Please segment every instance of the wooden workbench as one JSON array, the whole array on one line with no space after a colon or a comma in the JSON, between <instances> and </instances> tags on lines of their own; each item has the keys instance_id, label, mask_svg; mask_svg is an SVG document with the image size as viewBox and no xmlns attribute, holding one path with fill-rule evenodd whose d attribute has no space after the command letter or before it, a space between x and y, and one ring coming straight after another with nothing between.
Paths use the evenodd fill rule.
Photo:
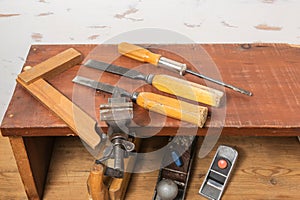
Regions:
<instances>
[{"instance_id":1,"label":"wooden workbench","mask_svg":"<svg viewBox=\"0 0 300 200\"><path fill-rule=\"evenodd\" d=\"M189 67L196 71L200 71L213 77L220 78L224 81L248 90L255 94L252 98L226 89L226 101L219 109L210 109L212 114L203 129L197 129L189 124L185 123L156 114L148 112L136 106L134 108L134 122L133 126L140 135L154 135L159 136L176 134L179 126L182 134L188 134L195 131L199 135L205 135L210 128L223 127L221 135L234 136L300 136L300 117L299 113L300 103L300 82L298 78L300 74L300 62L299 58L300 48L292 47L285 44L254 44L250 45L228 44L216 44L212 45L145 45L153 51L164 54L166 56L180 61L190 63ZM67 136L75 134L59 118L54 115L25 91L21 86L17 85L1 126L2 135L9 137L22 180L28 197L33 199L41 197L43 193L44 184L51 156L54 136ZM99 119L99 104L105 103L110 95L79 86L74 86L71 81L77 74L97 79L101 76L101 81L113 84L118 83L127 90L132 90L139 87L139 90L159 92L149 86L140 87L142 83L128 79L119 81L120 76L103 73L81 67L76 66L48 81L75 103L96 119ZM116 45L33 45L30 50L24 66L28 65L33 66L70 47L74 48L81 52L86 58L93 58L130 68L135 68L144 72L163 73L170 73L160 69L156 69L152 66L148 65L141 66L139 62L119 56ZM222 89L186 74L186 79ZM103 122L99 122L99 126L106 132L106 127ZM203 54L203 48L209 55L214 63ZM221 116L225 112L227 117Z\"/></svg>"}]
</instances>

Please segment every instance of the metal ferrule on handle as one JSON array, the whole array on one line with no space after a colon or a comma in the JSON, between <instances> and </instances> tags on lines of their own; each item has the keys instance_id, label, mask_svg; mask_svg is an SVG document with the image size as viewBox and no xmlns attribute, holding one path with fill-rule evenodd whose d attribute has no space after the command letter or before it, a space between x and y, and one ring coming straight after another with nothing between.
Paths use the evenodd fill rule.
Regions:
<instances>
[{"instance_id":1,"label":"metal ferrule on handle","mask_svg":"<svg viewBox=\"0 0 300 200\"><path fill-rule=\"evenodd\" d=\"M160 58L158 62L158 66L168 69L170 69L174 71L174 70L180 72L178 73L182 76L184 75L187 68L186 64L175 61L164 57L160 57Z\"/></svg>"},{"instance_id":2,"label":"metal ferrule on handle","mask_svg":"<svg viewBox=\"0 0 300 200\"><path fill-rule=\"evenodd\" d=\"M138 97L139 93L140 92L133 92L131 95L131 99L135 104Z\"/></svg>"}]
</instances>

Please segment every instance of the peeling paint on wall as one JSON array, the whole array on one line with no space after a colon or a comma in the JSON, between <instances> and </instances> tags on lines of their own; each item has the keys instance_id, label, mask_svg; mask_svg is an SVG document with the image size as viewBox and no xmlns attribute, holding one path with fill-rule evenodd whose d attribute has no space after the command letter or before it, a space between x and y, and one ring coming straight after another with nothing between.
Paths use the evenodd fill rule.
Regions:
<instances>
[{"instance_id":1,"label":"peeling paint on wall","mask_svg":"<svg viewBox=\"0 0 300 200\"><path fill-rule=\"evenodd\" d=\"M51 12L46 12L48 13L41 13L36 16L44 16L53 15L55 13Z\"/></svg>"},{"instance_id":2,"label":"peeling paint on wall","mask_svg":"<svg viewBox=\"0 0 300 200\"><path fill-rule=\"evenodd\" d=\"M40 33L32 33L31 38L32 36L32 39L36 42L41 42L41 41L43 37L44 36Z\"/></svg>"},{"instance_id":3,"label":"peeling paint on wall","mask_svg":"<svg viewBox=\"0 0 300 200\"><path fill-rule=\"evenodd\" d=\"M270 26L266 24L260 24L256 26L254 26L256 29L270 31L278 31L282 30L282 27L274 26Z\"/></svg>"},{"instance_id":4,"label":"peeling paint on wall","mask_svg":"<svg viewBox=\"0 0 300 200\"><path fill-rule=\"evenodd\" d=\"M12 61L10 60L5 59L1 59L2 62L12 63Z\"/></svg>"},{"instance_id":5,"label":"peeling paint on wall","mask_svg":"<svg viewBox=\"0 0 300 200\"><path fill-rule=\"evenodd\" d=\"M88 40L93 40L97 39L100 35L92 35L88 37Z\"/></svg>"},{"instance_id":6,"label":"peeling paint on wall","mask_svg":"<svg viewBox=\"0 0 300 200\"><path fill-rule=\"evenodd\" d=\"M276 1L274 0L262 0L263 3L274 3Z\"/></svg>"},{"instance_id":7,"label":"peeling paint on wall","mask_svg":"<svg viewBox=\"0 0 300 200\"><path fill-rule=\"evenodd\" d=\"M97 25L93 26L88 26L88 28L98 29L107 28L112 28L110 26L100 25Z\"/></svg>"},{"instance_id":8,"label":"peeling paint on wall","mask_svg":"<svg viewBox=\"0 0 300 200\"><path fill-rule=\"evenodd\" d=\"M117 14L113 17L120 19L126 18L126 16L134 13L138 12L138 9L134 8L131 8L129 9L123 13L121 14Z\"/></svg>"},{"instance_id":9,"label":"peeling paint on wall","mask_svg":"<svg viewBox=\"0 0 300 200\"><path fill-rule=\"evenodd\" d=\"M145 19L139 18L125 18L127 19L135 22L139 21L143 21Z\"/></svg>"},{"instance_id":10,"label":"peeling paint on wall","mask_svg":"<svg viewBox=\"0 0 300 200\"><path fill-rule=\"evenodd\" d=\"M125 17L128 15L133 14L139 11L139 10L135 8L131 8L129 9L123 13L122 14L118 14L114 15L115 18L120 19L125 19L130 20L135 22L138 21L142 21L145 19L139 18Z\"/></svg>"},{"instance_id":11,"label":"peeling paint on wall","mask_svg":"<svg viewBox=\"0 0 300 200\"><path fill-rule=\"evenodd\" d=\"M0 18L3 17L8 17L19 16L21 14L0 14Z\"/></svg>"},{"instance_id":12,"label":"peeling paint on wall","mask_svg":"<svg viewBox=\"0 0 300 200\"><path fill-rule=\"evenodd\" d=\"M194 24L184 23L185 26L189 28L198 28L202 25L200 24Z\"/></svg>"},{"instance_id":13,"label":"peeling paint on wall","mask_svg":"<svg viewBox=\"0 0 300 200\"><path fill-rule=\"evenodd\" d=\"M220 22L225 26L231 28L238 28L238 26L235 26L230 24L225 21Z\"/></svg>"}]
</instances>

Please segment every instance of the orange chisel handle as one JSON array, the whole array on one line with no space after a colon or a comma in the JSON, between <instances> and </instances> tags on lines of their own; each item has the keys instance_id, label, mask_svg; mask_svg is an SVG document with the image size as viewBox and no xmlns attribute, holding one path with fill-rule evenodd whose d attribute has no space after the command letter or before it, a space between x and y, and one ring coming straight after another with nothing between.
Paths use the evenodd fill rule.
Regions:
<instances>
[{"instance_id":1,"label":"orange chisel handle","mask_svg":"<svg viewBox=\"0 0 300 200\"><path fill-rule=\"evenodd\" d=\"M141 92L139 93L134 93L132 98L135 100L138 105L144 108L173 118L192 123L197 125L201 128L204 124L207 118L208 108L206 107L196 105L182 101L172 98L156 94L148 92Z\"/></svg>"}]
</instances>

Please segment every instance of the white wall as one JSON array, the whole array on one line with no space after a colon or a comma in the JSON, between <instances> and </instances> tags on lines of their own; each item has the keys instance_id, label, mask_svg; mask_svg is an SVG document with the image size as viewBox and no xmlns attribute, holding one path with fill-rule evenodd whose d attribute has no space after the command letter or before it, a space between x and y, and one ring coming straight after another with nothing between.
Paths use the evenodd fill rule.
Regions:
<instances>
[{"instance_id":1,"label":"white wall","mask_svg":"<svg viewBox=\"0 0 300 200\"><path fill-rule=\"evenodd\" d=\"M102 43L111 38L127 31L146 28L154 28L171 30L188 37L196 43L224 43L265 42L300 43L300 1L294 0L189 0L176 1L172 0L159 1L155 0L139 0L122 1L112 0L108 1L100 0L87 0L83 1L65 0L48 0L32 1L0 0L0 65L1 69L0 90L0 118L1 120L11 97L15 83L15 79L23 64L31 44L36 43ZM130 40L131 42L166 43L177 43L177 39L154 37L148 38L139 37ZM117 43L118 39L113 41Z\"/></svg>"}]
</instances>

